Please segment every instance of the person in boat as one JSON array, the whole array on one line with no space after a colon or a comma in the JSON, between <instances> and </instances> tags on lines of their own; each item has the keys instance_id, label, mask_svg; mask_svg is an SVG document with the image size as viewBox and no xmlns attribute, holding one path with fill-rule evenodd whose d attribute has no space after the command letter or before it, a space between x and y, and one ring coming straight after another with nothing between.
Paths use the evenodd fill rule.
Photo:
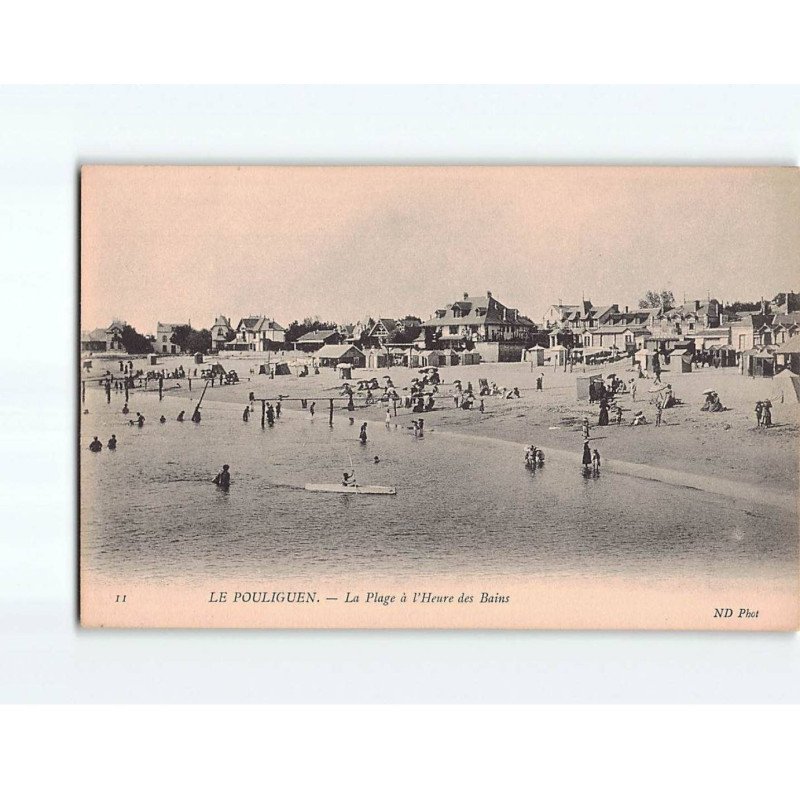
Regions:
<instances>
[{"instance_id":1,"label":"person in boat","mask_svg":"<svg viewBox=\"0 0 800 800\"><path fill-rule=\"evenodd\" d=\"M96 435L93 440L89 446L89 450L96 453L102 451L102 444Z\"/></svg>"},{"instance_id":2,"label":"person in boat","mask_svg":"<svg viewBox=\"0 0 800 800\"><path fill-rule=\"evenodd\" d=\"M107 446L109 450L117 450L117 437L112 433Z\"/></svg>"},{"instance_id":3,"label":"person in boat","mask_svg":"<svg viewBox=\"0 0 800 800\"><path fill-rule=\"evenodd\" d=\"M165 416L163 415L162 415L159 420L161 424L165 424L166 422L167 421Z\"/></svg>"},{"instance_id":4,"label":"person in boat","mask_svg":"<svg viewBox=\"0 0 800 800\"><path fill-rule=\"evenodd\" d=\"M343 475L342 485L346 487L349 486L356 486L354 471L353 473L344 472Z\"/></svg>"},{"instance_id":5,"label":"person in boat","mask_svg":"<svg viewBox=\"0 0 800 800\"><path fill-rule=\"evenodd\" d=\"M194 412L191 418L191 421L195 423L200 423L201 421L201 415L198 407Z\"/></svg>"},{"instance_id":6,"label":"person in boat","mask_svg":"<svg viewBox=\"0 0 800 800\"><path fill-rule=\"evenodd\" d=\"M126 403L123 405L122 412L123 415L127 415L130 413L129 410L127 403Z\"/></svg>"},{"instance_id":7,"label":"person in boat","mask_svg":"<svg viewBox=\"0 0 800 800\"><path fill-rule=\"evenodd\" d=\"M231 475L230 477L229 465L225 464L222 468L222 471L213 479L213 483L223 489L228 489L230 485Z\"/></svg>"},{"instance_id":8,"label":"person in boat","mask_svg":"<svg viewBox=\"0 0 800 800\"><path fill-rule=\"evenodd\" d=\"M184 420L185 411L182 410L178 415L176 419L180 422L183 422Z\"/></svg>"},{"instance_id":9,"label":"person in boat","mask_svg":"<svg viewBox=\"0 0 800 800\"><path fill-rule=\"evenodd\" d=\"M243 413L242 418L244 422L249 422L250 408L249 406L245 406Z\"/></svg>"},{"instance_id":10,"label":"person in boat","mask_svg":"<svg viewBox=\"0 0 800 800\"><path fill-rule=\"evenodd\" d=\"M365 421L361 426L360 431L359 438L362 444L366 444L367 440L367 424Z\"/></svg>"}]
</instances>

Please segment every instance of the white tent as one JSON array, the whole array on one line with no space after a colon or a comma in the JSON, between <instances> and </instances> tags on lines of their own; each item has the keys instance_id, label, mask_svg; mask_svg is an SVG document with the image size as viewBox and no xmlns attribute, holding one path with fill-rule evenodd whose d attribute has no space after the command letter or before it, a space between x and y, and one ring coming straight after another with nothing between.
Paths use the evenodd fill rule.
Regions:
<instances>
[{"instance_id":1,"label":"white tent","mask_svg":"<svg viewBox=\"0 0 800 800\"><path fill-rule=\"evenodd\" d=\"M772 380L777 392L782 392L782 402L795 404L800 402L800 376L790 370L786 369L777 374Z\"/></svg>"}]
</instances>

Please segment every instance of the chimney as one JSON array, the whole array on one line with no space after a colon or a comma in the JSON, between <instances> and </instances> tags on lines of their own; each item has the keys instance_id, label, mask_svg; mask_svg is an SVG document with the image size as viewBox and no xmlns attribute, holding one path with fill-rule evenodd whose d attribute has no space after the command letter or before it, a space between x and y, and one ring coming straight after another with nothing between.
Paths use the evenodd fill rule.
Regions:
<instances>
[{"instance_id":1,"label":"chimney","mask_svg":"<svg viewBox=\"0 0 800 800\"><path fill-rule=\"evenodd\" d=\"M626 315L629 311L629 308L626 304L625 309L625 310Z\"/></svg>"},{"instance_id":2,"label":"chimney","mask_svg":"<svg viewBox=\"0 0 800 800\"><path fill-rule=\"evenodd\" d=\"M466 300L467 300L469 296L468 292L464 292L463 295L463 299Z\"/></svg>"},{"instance_id":3,"label":"chimney","mask_svg":"<svg viewBox=\"0 0 800 800\"><path fill-rule=\"evenodd\" d=\"M487 297L490 298L492 297L492 294L490 290L487 290L486 293Z\"/></svg>"}]
</instances>

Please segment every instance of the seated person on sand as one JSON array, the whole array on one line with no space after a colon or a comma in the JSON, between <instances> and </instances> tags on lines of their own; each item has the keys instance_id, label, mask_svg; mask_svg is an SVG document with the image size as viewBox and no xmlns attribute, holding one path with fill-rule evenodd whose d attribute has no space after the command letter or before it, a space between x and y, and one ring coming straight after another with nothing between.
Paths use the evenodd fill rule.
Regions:
<instances>
[{"instance_id":1,"label":"seated person on sand","mask_svg":"<svg viewBox=\"0 0 800 800\"><path fill-rule=\"evenodd\" d=\"M630 426L636 426L640 425L647 424L647 421L642 411L636 411L633 419L630 423Z\"/></svg>"}]
</instances>

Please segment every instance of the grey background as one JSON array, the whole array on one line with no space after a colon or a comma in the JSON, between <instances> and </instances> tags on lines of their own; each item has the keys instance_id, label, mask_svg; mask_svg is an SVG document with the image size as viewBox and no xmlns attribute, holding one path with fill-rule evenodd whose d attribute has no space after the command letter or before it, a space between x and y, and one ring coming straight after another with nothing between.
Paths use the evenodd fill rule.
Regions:
<instances>
[{"instance_id":1,"label":"grey background","mask_svg":"<svg viewBox=\"0 0 800 800\"><path fill-rule=\"evenodd\" d=\"M712 164L793 165L800 155L800 88L796 87L460 87L32 88L0 88L0 264L4 299L0 425L0 701L96 702L800 702L800 639L797 635L591 632L81 631L77 625L77 551L74 440L78 166L82 163L399 163Z\"/></svg>"}]
</instances>

